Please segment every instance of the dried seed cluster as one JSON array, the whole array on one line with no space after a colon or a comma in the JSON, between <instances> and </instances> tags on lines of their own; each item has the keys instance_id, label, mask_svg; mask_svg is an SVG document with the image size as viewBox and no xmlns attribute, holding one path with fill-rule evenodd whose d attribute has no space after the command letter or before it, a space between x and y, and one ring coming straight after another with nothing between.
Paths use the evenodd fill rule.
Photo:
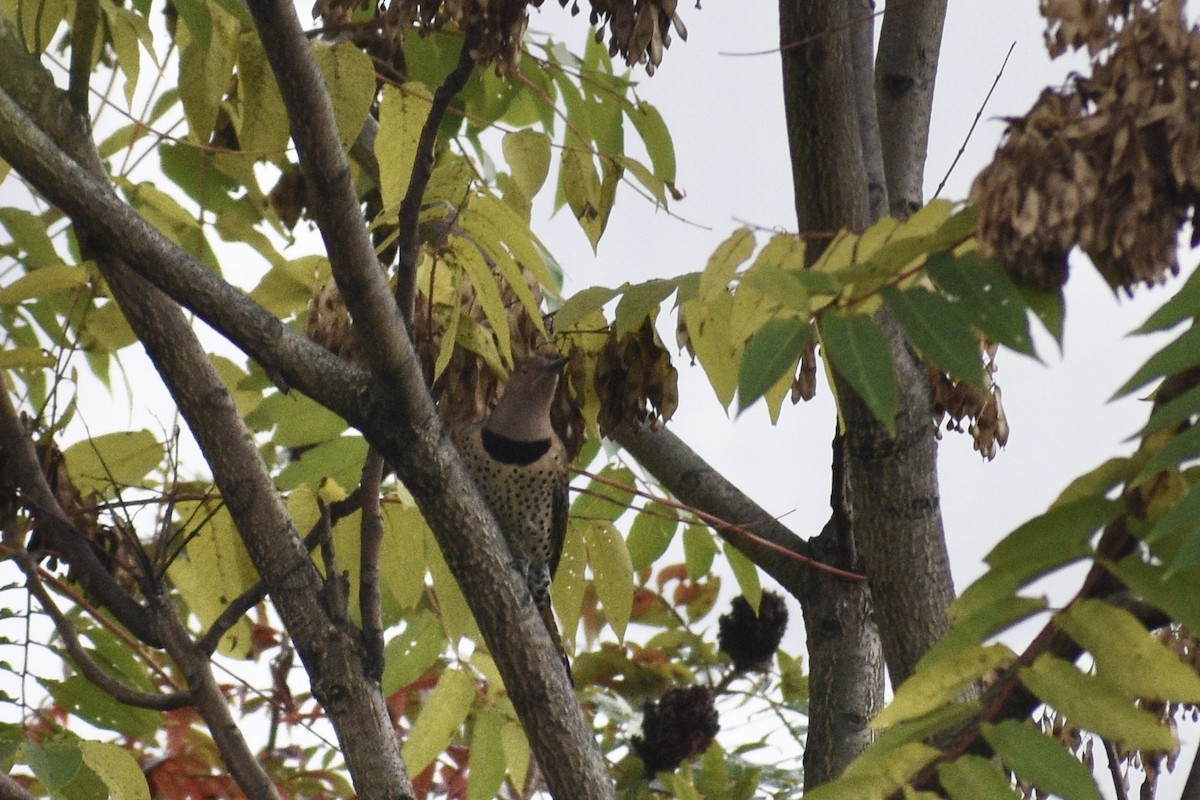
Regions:
<instances>
[{"instance_id":1,"label":"dried seed cluster","mask_svg":"<svg viewBox=\"0 0 1200 800\"><path fill-rule=\"evenodd\" d=\"M374 20L364 31L363 41L386 42L389 50L396 51L402 45L404 33L418 23L423 30L437 30L451 23L461 31L475 31L479 42L473 54L479 65L493 64L501 75L518 71L522 38L529 23L528 6L540 7L544 0L393 0L379 6ZM627 65L642 64L650 75L661 62L664 50L671 44L671 30L686 41L687 30L677 12L678 0L590 0L590 19L596 29L596 41L603 42L607 32L609 55L621 54ZM316 0L312 15L334 28L349 25L353 11L367 4L364 0ZM572 15L580 12L578 0L558 0L564 8L570 2Z\"/></svg>"},{"instance_id":2,"label":"dried seed cluster","mask_svg":"<svg viewBox=\"0 0 1200 800\"><path fill-rule=\"evenodd\" d=\"M933 394L933 411L935 424L939 430L945 421L947 430L963 431L962 420L969 420L968 432L972 436L974 449L989 461L995 458L1001 448L1007 444L1010 428L1002 404L1001 389L994 383L993 376L997 368L995 362L997 347L993 342L985 345L986 356L984 388L960 381L927 364L927 372Z\"/></svg>"},{"instance_id":3,"label":"dried seed cluster","mask_svg":"<svg viewBox=\"0 0 1200 800\"><path fill-rule=\"evenodd\" d=\"M1052 55L1086 47L1092 57L1092 76L1074 76L1064 89L1045 91L1027 115L1013 120L993 163L979 175L971 193L979 208L979 236L984 252L1000 256L1017 281L1040 287L1060 286L1067 277L1067 253L1078 244L1114 288L1156 283L1178 270L1177 235L1186 221L1194 220L1200 197L1200 44L1200 33L1186 25L1183 0L1042 0L1042 11L1051 25L1046 40ZM1192 247L1200 240L1200 229L1193 225Z\"/></svg>"},{"instance_id":4,"label":"dried seed cluster","mask_svg":"<svg viewBox=\"0 0 1200 800\"><path fill-rule=\"evenodd\" d=\"M651 76L661 62L664 49L671 45L671 28L686 42L687 30L677 12L678 0L590 0L591 6L590 22L596 29L596 42L603 42L606 28L608 32L608 47L610 56L621 55L628 66L641 63ZM579 0L571 0L572 15L579 12ZM568 0L559 0L561 5L566 7ZM535 0L534 5L540 5L540 0Z\"/></svg>"},{"instance_id":5,"label":"dried seed cluster","mask_svg":"<svg viewBox=\"0 0 1200 800\"><path fill-rule=\"evenodd\" d=\"M598 354L595 372L595 384L600 403L599 428L601 435L608 436L624 423L655 426L671 417L678 406L678 374L656 332L652 318L647 317L638 329L619 337L611 329L604 345Z\"/></svg>"}]
</instances>

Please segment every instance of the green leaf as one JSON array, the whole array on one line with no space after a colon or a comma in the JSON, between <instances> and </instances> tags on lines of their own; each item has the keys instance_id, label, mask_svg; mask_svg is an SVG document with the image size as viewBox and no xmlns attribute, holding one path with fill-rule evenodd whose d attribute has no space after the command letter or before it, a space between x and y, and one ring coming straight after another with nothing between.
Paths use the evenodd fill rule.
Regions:
<instances>
[{"instance_id":1,"label":"green leaf","mask_svg":"<svg viewBox=\"0 0 1200 800\"><path fill-rule=\"evenodd\" d=\"M53 793L57 793L74 779L83 765L83 753L77 743L51 742L39 745L31 741L26 741L22 748L26 756L27 762L36 777Z\"/></svg>"},{"instance_id":2,"label":"green leaf","mask_svg":"<svg viewBox=\"0 0 1200 800\"><path fill-rule=\"evenodd\" d=\"M765 246L755 264L739 278L739 287L750 287L766 295L783 309L796 312L798 316L806 319L811 314L811 308L808 284L802 277L803 273L797 270L775 267L763 262L762 254L781 238L777 237ZM786 242L792 237L781 239ZM798 246L801 253L804 249Z\"/></svg>"},{"instance_id":3,"label":"green leaf","mask_svg":"<svg viewBox=\"0 0 1200 800\"><path fill-rule=\"evenodd\" d=\"M887 341L877 324L864 315L833 312L823 315L819 322L820 339L824 353L839 377L845 379L890 433L895 432L895 418L899 408L899 391Z\"/></svg>"},{"instance_id":4,"label":"green leaf","mask_svg":"<svg viewBox=\"0 0 1200 800\"><path fill-rule=\"evenodd\" d=\"M692 346L722 406L727 407L733 401L739 376L741 343L734 340L731 324L734 306L734 297L727 292L722 292L706 300L698 299L690 301L684 306L683 317Z\"/></svg>"},{"instance_id":5,"label":"green leaf","mask_svg":"<svg viewBox=\"0 0 1200 800\"><path fill-rule=\"evenodd\" d=\"M18 347L10 349L0 350L0 369L13 369L29 367L36 368L47 368L52 367L58 362L55 357L39 347Z\"/></svg>"},{"instance_id":6,"label":"green leaf","mask_svg":"<svg viewBox=\"0 0 1200 800\"><path fill-rule=\"evenodd\" d=\"M1007 667L1016 659L1015 654L1008 648L999 644L966 648L941 659L915 673L899 686L893 699L871 723L873 728L879 729L921 716L957 699L963 691L981 677L995 670Z\"/></svg>"},{"instance_id":7,"label":"green leaf","mask_svg":"<svg viewBox=\"0 0 1200 800\"><path fill-rule=\"evenodd\" d=\"M145 17L128 9L119 7L110 0L101 0L99 6L104 16L119 67L126 75L124 92L127 104L132 107L139 74L140 58L140 45L144 45L153 58L153 36Z\"/></svg>"},{"instance_id":8,"label":"green leaf","mask_svg":"<svg viewBox=\"0 0 1200 800\"><path fill-rule=\"evenodd\" d=\"M418 774L445 750L461 727L476 698L475 682L468 674L456 669L449 669L444 672L424 706L402 747L402 755L412 775Z\"/></svg>"},{"instance_id":9,"label":"green leaf","mask_svg":"<svg viewBox=\"0 0 1200 800\"><path fill-rule=\"evenodd\" d=\"M502 274L541 330L541 316L539 303L533 296L522 269L528 270L551 296L560 297L561 275L551 273L548 252L533 233L527 221L516 214L510 206L489 193L474 195L468 207L460 216L460 222L466 230L474 233L493 257ZM502 249L497 243L503 243Z\"/></svg>"},{"instance_id":10,"label":"green leaf","mask_svg":"<svg viewBox=\"0 0 1200 800\"><path fill-rule=\"evenodd\" d=\"M637 571L649 566L663 554L672 540L679 525L678 512L673 508L654 501L645 505L634 519L628 536L627 543L633 571Z\"/></svg>"},{"instance_id":11,"label":"green leaf","mask_svg":"<svg viewBox=\"0 0 1200 800\"><path fill-rule=\"evenodd\" d=\"M1166 330L1184 321L1190 320L1200 314L1200 272L1194 270L1183 286L1165 303L1150 316L1135 332L1141 334Z\"/></svg>"},{"instance_id":12,"label":"green leaf","mask_svg":"<svg viewBox=\"0 0 1200 800\"><path fill-rule=\"evenodd\" d=\"M502 150L510 168L512 179L526 199L532 200L543 185L547 177L551 159L551 140L546 134L526 128L522 130L506 134L502 141Z\"/></svg>"},{"instance_id":13,"label":"green leaf","mask_svg":"<svg viewBox=\"0 0 1200 800\"><path fill-rule=\"evenodd\" d=\"M1133 482L1137 483L1147 479L1164 470L1171 470L1186 462L1200 458L1200 426L1192 426L1174 437L1170 441L1143 464Z\"/></svg>"},{"instance_id":14,"label":"green leaf","mask_svg":"<svg viewBox=\"0 0 1200 800\"><path fill-rule=\"evenodd\" d=\"M626 467L610 466L605 467L598 475L602 480L593 479L583 491L576 498L571 507L570 513L572 517L587 521L602 521L613 522L630 508L634 496L632 488L636 482L632 471Z\"/></svg>"},{"instance_id":15,"label":"green leaf","mask_svg":"<svg viewBox=\"0 0 1200 800\"><path fill-rule=\"evenodd\" d=\"M275 430L272 440L276 446L291 448L305 447L334 439L342 435L348 427L346 421L301 393L293 391L288 393L276 392L265 397L252 414L248 416L247 422L257 430Z\"/></svg>"},{"instance_id":16,"label":"green leaf","mask_svg":"<svg viewBox=\"0 0 1200 800\"><path fill-rule=\"evenodd\" d=\"M986 559L991 569L952 603L949 612L952 619L968 619L989 605L1007 597L1018 588L1048 572L1090 554L1089 542L1093 534L1121 512L1121 504L1099 498L1087 498L1053 509L1020 526L993 549Z\"/></svg>"},{"instance_id":17,"label":"green leaf","mask_svg":"<svg viewBox=\"0 0 1200 800\"><path fill-rule=\"evenodd\" d=\"M685 527L683 538L685 560L689 579L695 581L708 574L712 567L713 561L718 549L712 533L704 525L690 524Z\"/></svg>"},{"instance_id":18,"label":"green leaf","mask_svg":"<svg viewBox=\"0 0 1200 800\"><path fill-rule=\"evenodd\" d=\"M73 675L62 681L38 680L42 686L66 712L79 718L94 726L136 738L151 737L162 728L162 717L159 713L122 704L81 675Z\"/></svg>"},{"instance_id":19,"label":"green leaf","mask_svg":"<svg viewBox=\"0 0 1200 800\"><path fill-rule=\"evenodd\" d=\"M1061 351L1063 344L1065 317L1065 301L1061 287L1043 290L1028 286L1018 286L1017 288L1027 305L1049 334L1055 339Z\"/></svg>"},{"instance_id":20,"label":"green leaf","mask_svg":"<svg viewBox=\"0 0 1200 800\"><path fill-rule=\"evenodd\" d=\"M26 255L26 263L35 271L44 269L62 264L63 260L58 254L47 232L47 221L40 216L21 209L8 207L0 209L0 223L8 232L17 248Z\"/></svg>"},{"instance_id":21,"label":"green leaf","mask_svg":"<svg viewBox=\"0 0 1200 800\"><path fill-rule=\"evenodd\" d=\"M583 601L587 585L585 574L587 555L586 531L589 523L582 520L569 518L567 532L557 570L551 585L552 603L562 629L564 642L574 640L582 612Z\"/></svg>"},{"instance_id":22,"label":"green leaf","mask_svg":"<svg viewBox=\"0 0 1200 800\"><path fill-rule=\"evenodd\" d=\"M654 175L651 170L639 161L622 155L618 155L613 158L621 168L629 171L640 185L647 190L659 206L666 208L668 204L665 182Z\"/></svg>"},{"instance_id":23,"label":"green leaf","mask_svg":"<svg viewBox=\"0 0 1200 800\"><path fill-rule=\"evenodd\" d=\"M1136 553L1126 557L1116 564L1108 566L1120 580L1146 601L1165 611L1174 619L1190 630L1200 629L1200 583L1193 574L1168 573L1166 567L1147 563Z\"/></svg>"},{"instance_id":24,"label":"green leaf","mask_svg":"<svg viewBox=\"0 0 1200 800\"><path fill-rule=\"evenodd\" d=\"M1051 505L1051 509L1067 505L1079 500L1094 498L1104 498L1107 494L1133 477L1134 460L1127 457L1116 457L1108 460L1096 468L1071 482L1059 495Z\"/></svg>"},{"instance_id":25,"label":"green leaf","mask_svg":"<svg viewBox=\"0 0 1200 800\"><path fill-rule=\"evenodd\" d=\"M437 605L436 607L445 632L452 646L456 646L460 638L467 637L481 643L482 638L473 615L457 581L451 572L434 537L430 531L424 547L428 568Z\"/></svg>"},{"instance_id":26,"label":"green leaf","mask_svg":"<svg viewBox=\"0 0 1200 800\"><path fill-rule=\"evenodd\" d=\"M891 783L891 789L897 789L906 781L917 774L940 754L937 749L923 743L911 742L892 749L876 759L853 761L844 772L845 778L855 778L875 776ZM816 797L817 793L805 793L805 797ZM853 795L866 798L873 794ZM832 796L841 797L840 793Z\"/></svg>"},{"instance_id":27,"label":"green leaf","mask_svg":"<svg viewBox=\"0 0 1200 800\"><path fill-rule=\"evenodd\" d=\"M491 800L498 796L506 774L506 765L502 739L503 715L494 707L479 709L475 716L470 748L470 766L467 789L467 800Z\"/></svg>"},{"instance_id":28,"label":"green leaf","mask_svg":"<svg viewBox=\"0 0 1200 800\"><path fill-rule=\"evenodd\" d=\"M738 267L752 255L755 245L754 235L749 228L741 227L729 236L713 253L700 277L699 291L701 299L709 299L728 292L730 284Z\"/></svg>"},{"instance_id":29,"label":"green leaf","mask_svg":"<svg viewBox=\"0 0 1200 800\"><path fill-rule=\"evenodd\" d=\"M1114 394L1111 399L1118 399L1128 395L1141 388L1155 379L1184 371L1200 363L1200 325L1194 325L1181 335L1156 353L1124 384Z\"/></svg>"},{"instance_id":30,"label":"green leaf","mask_svg":"<svg viewBox=\"0 0 1200 800\"><path fill-rule=\"evenodd\" d=\"M589 523L586 528L586 537L589 561L595 576L595 588L604 610L605 616L619 640L623 638L632 610L633 584L633 572L629 553L624 540L611 522L601 520Z\"/></svg>"},{"instance_id":31,"label":"green leaf","mask_svg":"<svg viewBox=\"0 0 1200 800\"><path fill-rule=\"evenodd\" d=\"M1091 653L1096 663L1097 674L1114 684L1129 695L1149 699L1183 703L1200 703L1200 676L1176 654L1148 632L1133 615L1099 600L1081 599L1055 617L1058 625L1079 644Z\"/></svg>"},{"instance_id":32,"label":"green leaf","mask_svg":"<svg viewBox=\"0 0 1200 800\"><path fill-rule=\"evenodd\" d=\"M384 529L384 535L381 561L389 565L381 577L384 586L391 594L401 609L413 609L424 596L426 567L424 548L425 541L431 534L423 516L415 505L398 502L386 502L381 507Z\"/></svg>"},{"instance_id":33,"label":"green leaf","mask_svg":"<svg viewBox=\"0 0 1200 800\"><path fill-rule=\"evenodd\" d=\"M1089 770L1055 740L1023 724L1010 720L994 725L986 723L982 725L983 736L1009 768L1018 775L1046 793L1058 795L1065 800L1102 800Z\"/></svg>"},{"instance_id":34,"label":"green leaf","mask_svg":"<svg viewBox=\"0 0 1200 800\"><path fill-rule=\"evenodd\" d=\"M762 594L762 589L757 567L752 561L726 541L723 546L726 558L743 595L757 616Z\"/></svg>"},{"instance_id":35,"label":"green leaf","mask_svg":"<svg viewBox=\"0 0 1200 800\"><path fill-rule=\"evenodd\" d=\"M1200 412L1200 384L1188 390L1159 407L1154 409L1148 422L1137 435L1142 438L1189 420L1193 416Z\"/></svg>"},{"instance_id":36,"label":"green leaf","mask_svg":"<svg viewBox=\"0 0 1200 800\"><path fill-rule=\"evenodd\" d=\"M963 318L955 304L938 295L918 286L902 292L886 285L880 290L886 305L908 334L919 351L938 369L979 388L983 388L983 373L980 345L976 336L971 330L969 321Z\"/></svg>"},{"instance_id":37,"label":"green leaf","mask_svg":"<svg viewBox=\"0 0 1200 800\"><path fill-rule=\"evenodd\" d=\"M176 30L176 42L179 48L179 91L188 125L188 134L192 141L207 144L214 127L237 57L238 41L241 25L238 19L215 4L201 4L205 10L201 13L181 13ZM203 27L197 28L192 26L198 19L203 19Z\"/></svg>"},{"instance_id":38,"label":"green leaf","mask_svg":"<svg viewBox=\"0 0 1200 800\"><path fill-rule=\"evenodd\" d=\"M379 127L374 150L380 165L380 188L383 205L386 209L398 208L409 187L417 153L421 133L431 107L432 97L422 84L409 82L400 87L384 84L379 114Z\"/></svg>"},{"instance_id":39,"label":"green leaf","mask_svg":"<svg viewBox=\"0 0 1200 800\"><path fill-rule=\"evenodd\" d=\"M1047 601L1043 598L1008 596L984 607L967 619L956 620L951 630L922 657L917 668L923 669L944 657L968 647L978 645L992 635L1047 608Z\"/></svg>"},{"instance_id":40,"label":"green leaf","mask_svg":"<svg viewBox=\"0 0 1200 800\"><path fill-rule=\"evenodd\" d=\"M119 800L150 800L150 793L146 778L131 751L116 744L89 740L84 740L79 743L83 761L100 779L108 791L109 797Z\"/></svg>"},{"instance_id":41,"label":"green leaf","mask_svg":"<svg viewBox=\"0 0 1200 800\"><path fill-rule=\"evenodd\" d=\"M555 329L561 331L567 330L593 314L601 310L606 303L618 295L619 291L601 286L594 286L579 292L566 300L563 305L555 314Z\"/></svg>"},{"instance_id":42,"label":"green leaf","mask_svg":"<svg viewBox=\"0 0 1200 800\"><path fill-rule=\"evenodd\" d=\"M1174 553L1168 562L1167 577L1192 569L1200 564L1200 484L1194 484L1180 501L1158 519L1143 540L1157 552L1163 552L1168 548L1154 548L1155 543L1169 542Z\"/></svg>"},{"instance_id":43,"label":"green leaf","mask_svg":"<svg viewBox=\"0 0 1200 800\"><path fill-rule=\"evenodd\" d=\"M362 465L368 450L367 442L359 435L348 435L328 440L304 450L299 460L291 462L276 477L276 484L284 491L291 490L302 484L316 485L324 481L331 480L340 486L354 486L361 475Z\"/></svg>"},{"instance_id":44,"label":"green leaf","mask_svg":"<svg viewBox=\"0 0 1200 800\"><path fill-rule=\"evenodd\" d=\"M408 686L418 679L435 663L446 647L447 642L438 618L427 610L419 609L406 620L404 629L389 640L385 647L385 667L380 686L388 696Z\"/></svg>"},{"instance_id":45,"label":"green leaf","mask_svg":"<svg viewBox=\"0 0 1200 800\"><path fill-rule=\"evenodd\" d=\"M1030 667L1019 670L1020 680L1033 694L1062 714L1074 725L1087 729L1118 745L1124 750L1172 750L1179 745L1176 737L1160 721L1157 716L1134 706L1131 698L1102 677L1084 674L1071 663L1047 654L1041 654Z\"/></svg>"},{"instance_id":46,"label":"green leaf","mask_svg":"<svg viewBox=\"0 0 1200 800\"><path fill-rule=\"evenodd\" d=\"M479 249L473 242L461 237L453 237L451 251L453 263L457 265L466 273L475 289L475 297L482 308L498 344L498 350L507 365L512 363L511 329L509 324L508 313L501 295L497 277L485 260Z\"/></svg>"},{"instance_id":47,"label":"green leaf","mask_svg":"<svg viewBox=\"0 0 1200 800\"><path fill-rule=\"evenodd\" d=\"M1001 773L995 764L982 757L968 754L960 757L955 762L938 764L938 774L941 785L949 794L952 800L1017 800L1021 797L1011 785L1007 776Z\"/></svg>"},{"instance_id":48,"label":"green leaf","mask_svg":"<svg viewBox=\"0 0 1200 800\"><path fill-rule=\"evenodd\" d=\"M993 261L982 261L976 253L969 253L956 257L946 253L938 253L930 257L928 271L946 296L961 306L962 316L968 319L990 339L1004 344L1020 353L1034 357L1036 353L1030 334L1026 306L1024 300L1002 268Z\"/></svg>"},{"instance_id":49,"label":"green leaf","mask_svg":"<svg viewBox=\"0 0 1200 800\"><path fill-rule=\"evenodd\" d=\"M663 301L677 289L677 280L654 279L652 280L625 288L615 310L614 317L616 335L620 337L639 328L646 319L657 313Z\"/></svg>"},{"instance_id":50,"label":"green leaf","mask_svg":"<svg viewBox=\"0 0 1200 800\"><path fill-rule=\"evenodd\" d=\"M118 432L86 439L67 448L63 454L73 481L83 496L91 494L109 495L114 488L123 488L141 484L149 473L162 462L165 452L163 446L151 432L143 430L132 432Z\"/></svg>"},{"instance_id":51,"label":"green leaf","mask_svg":"<svg viewBox=\"0 0 1200 800\"><path fill-rule=\"evenodd\" d=\"M676 179L676 159L672 140L663 118L656 108L647 102L639 101L636 106L627 104L625 111L642 140L649 156L655 175L673 189L673 185Z\"/></svg>"},{"instance_id":52,"label":"green leaf","mask_svg":"<svg viewBox=\"0 0 1200 800\"><path fill-rule=\"evenodd\" d=\"M793 375L811 335L810 325L803 320L775 318L768 321L748 342L742 356L738 382L739 413L745 410L763 396L785 376Z\"/></svg>"},{"instance_id":53,"label":"green leaf","mask_svg":"<svg viewBox=\"0 0 1200 800\"><path fill-rule=\"evenodd\" d=\"M1055 565L1063 563L1081 548L1091 535L1113 519L1122 510L1119 503L1101 498L1089 497L1068 504L1056 507L1021 525L993 548L986 557L987 563L994 569L1047 564L1052 560Z\"/></svg>"},{"instance_id":54,"label":"green leaf","mask_svg":"<svg viewBox=\"0 0 1200 800\"><path fill-rule=\"evenodd\" d=\"M866 763L862 766L869 769L869 762L876 761L892 750L909 743L927 741L942 732L952 730L961 723L979 715L981 705L976 701L970 702L952 702L938 707L930 712L906 721L892 725L880 732L875 740L859 758Z\"/></svg>"}]
</instances>

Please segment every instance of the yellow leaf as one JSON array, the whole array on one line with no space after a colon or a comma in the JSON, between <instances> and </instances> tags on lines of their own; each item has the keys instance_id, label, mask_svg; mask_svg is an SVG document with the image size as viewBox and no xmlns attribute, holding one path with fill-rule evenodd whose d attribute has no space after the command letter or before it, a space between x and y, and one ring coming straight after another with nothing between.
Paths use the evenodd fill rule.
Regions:
<instances>
[{"instance_id":1,"label":"yellow leaf","mask_svg":"<svg viewBox=\"0 0 1200 800\"><path fill-rule=\"evenodd\" d=\"M594 520L587 524L586 533L589 559L595 578L594 584L607 620L618 638L622 640L632 611L633 579L631 559L623 538L612 523L604 520Z\"/></svg>"},{"instance_id":2,"label":"yellow leaf","mask_svg":"<svg viewBox=\"0 0 1200 800\"><path fill-rule=\"evenodd\" d=\"M381 195L385 209L398 209L409 187L421 133L431 107L432 97L423 84L412 82L399 87L384 85L380 107L380 125L374 149L380 165Z\"/></svg>"},{"instance_id":3,"label":"yellow leaf","mask_svg":"<svg viewBox=\"0 0 1200 800\"><path fill-rule=\"evenodd\" d=\"M402 747L402 755L412 775L418 774L445 750L461 727L474 701L476 694L473 678L458 670L446 670L442 675L427 701Z\"/></svg>"},{"instance_id":4,"label":"yellow leaf","mask_svg":"<svg viewBox=\"0 0 1200 800\"><path fill-rule=\"evenodd\" d=\"M175 559L167 572L187 606L199 619L203 628L207 629L228 606L231 601L238 597L257 582L258 574L225 507L209 501L185 501L176 504L176 512L181 523L181 536L186 535L188 542L185 554ZM225 655L237 658L248 658L252 652L252 627L247 617L243 617L221 639L219 650Z\"/></svg>"}]
</instances>

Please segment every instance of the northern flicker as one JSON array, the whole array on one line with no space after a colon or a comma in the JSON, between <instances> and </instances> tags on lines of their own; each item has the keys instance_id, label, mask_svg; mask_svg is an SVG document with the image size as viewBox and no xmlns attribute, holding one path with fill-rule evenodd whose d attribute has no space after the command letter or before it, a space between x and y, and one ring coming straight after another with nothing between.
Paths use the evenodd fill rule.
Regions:
<instances>
[{"instance_id":1,"label":"northern flicker","mask_svg":"<svg viewBox=\"0 0 1200 800\"><path fill-rule=\"evenodd\" d=\"M570 667L551 607L550 584L558 565L566 532L568 503L568 462L563 444L551 425L550 410L565 359L531 355L522 360L515 368L496 407L486 419L461 431L455 439L465 464L496 517L517 568L523 578L570 675Z\"/></svg>"}]
</instances>

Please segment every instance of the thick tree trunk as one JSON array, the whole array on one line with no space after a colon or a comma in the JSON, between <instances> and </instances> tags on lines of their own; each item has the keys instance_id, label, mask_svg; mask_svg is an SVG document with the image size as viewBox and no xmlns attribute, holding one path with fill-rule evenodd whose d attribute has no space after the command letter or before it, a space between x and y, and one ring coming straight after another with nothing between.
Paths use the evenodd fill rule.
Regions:
<instances>
[{"instance_id":1,"label":"thick tree trunk","mask_svg":"<svg viewBox=\"0 0 1200 800\"><path fill-rule=\"evenodd\" d=\"M839 0L780 0L780 32L785 110L791 155L795 203L800 229L811 234L810 251L820 252L823 234L842 228L862 229L870 219L870 197L854 76L856 46L847 22L847 5ZM882 661L878 634L872 622L868 587L825 575L815 576L802 602L810 661L810 725L804 760L806 790L837 777L869 741L868 721L883 704ZM849 570L862 568L836 441L832 519L811 545L821 560Z\"/></svg>"},{"instance_id":2,"label":"thick tree trunk","mask_svg":"<svg viewBox=\"0 0 1200 800\"><path fill-rule=\"evenodd\" d=\"M885 317L880 320L887 332L903 395L894 438L850 390L838 390L846 435L835 437L833 517L812 548L839 565L864 568L868 576L869 597L863 588L823 577L816 583L826 583L804 603L811 663L812 716L805 771L806 788L836 777L869 739L864 730L830 723L849 714L865 723L882 701L882 682L865 665L878 664L880 643L894 682L905 679L921 655L946 631L945 610L953 595L938 502L936 452L929 390L922 365L898 328ZM810 253L821 250L819 234L843 228L863 229L886 208L920 206L920 182L944 2L916 3L918 23L906 17L907 29L926 32L918 41L906 41L889 13L882 24L889 57L887 116L878 111L870 57L871 6L866 0L780 0L780 20L785 103L798 221L810 237ZM906 94L899 93L901 66L912 62L922 68ZM856 670L854 682L846 680L847 661Z\"/></svg>"}]
</instances>

